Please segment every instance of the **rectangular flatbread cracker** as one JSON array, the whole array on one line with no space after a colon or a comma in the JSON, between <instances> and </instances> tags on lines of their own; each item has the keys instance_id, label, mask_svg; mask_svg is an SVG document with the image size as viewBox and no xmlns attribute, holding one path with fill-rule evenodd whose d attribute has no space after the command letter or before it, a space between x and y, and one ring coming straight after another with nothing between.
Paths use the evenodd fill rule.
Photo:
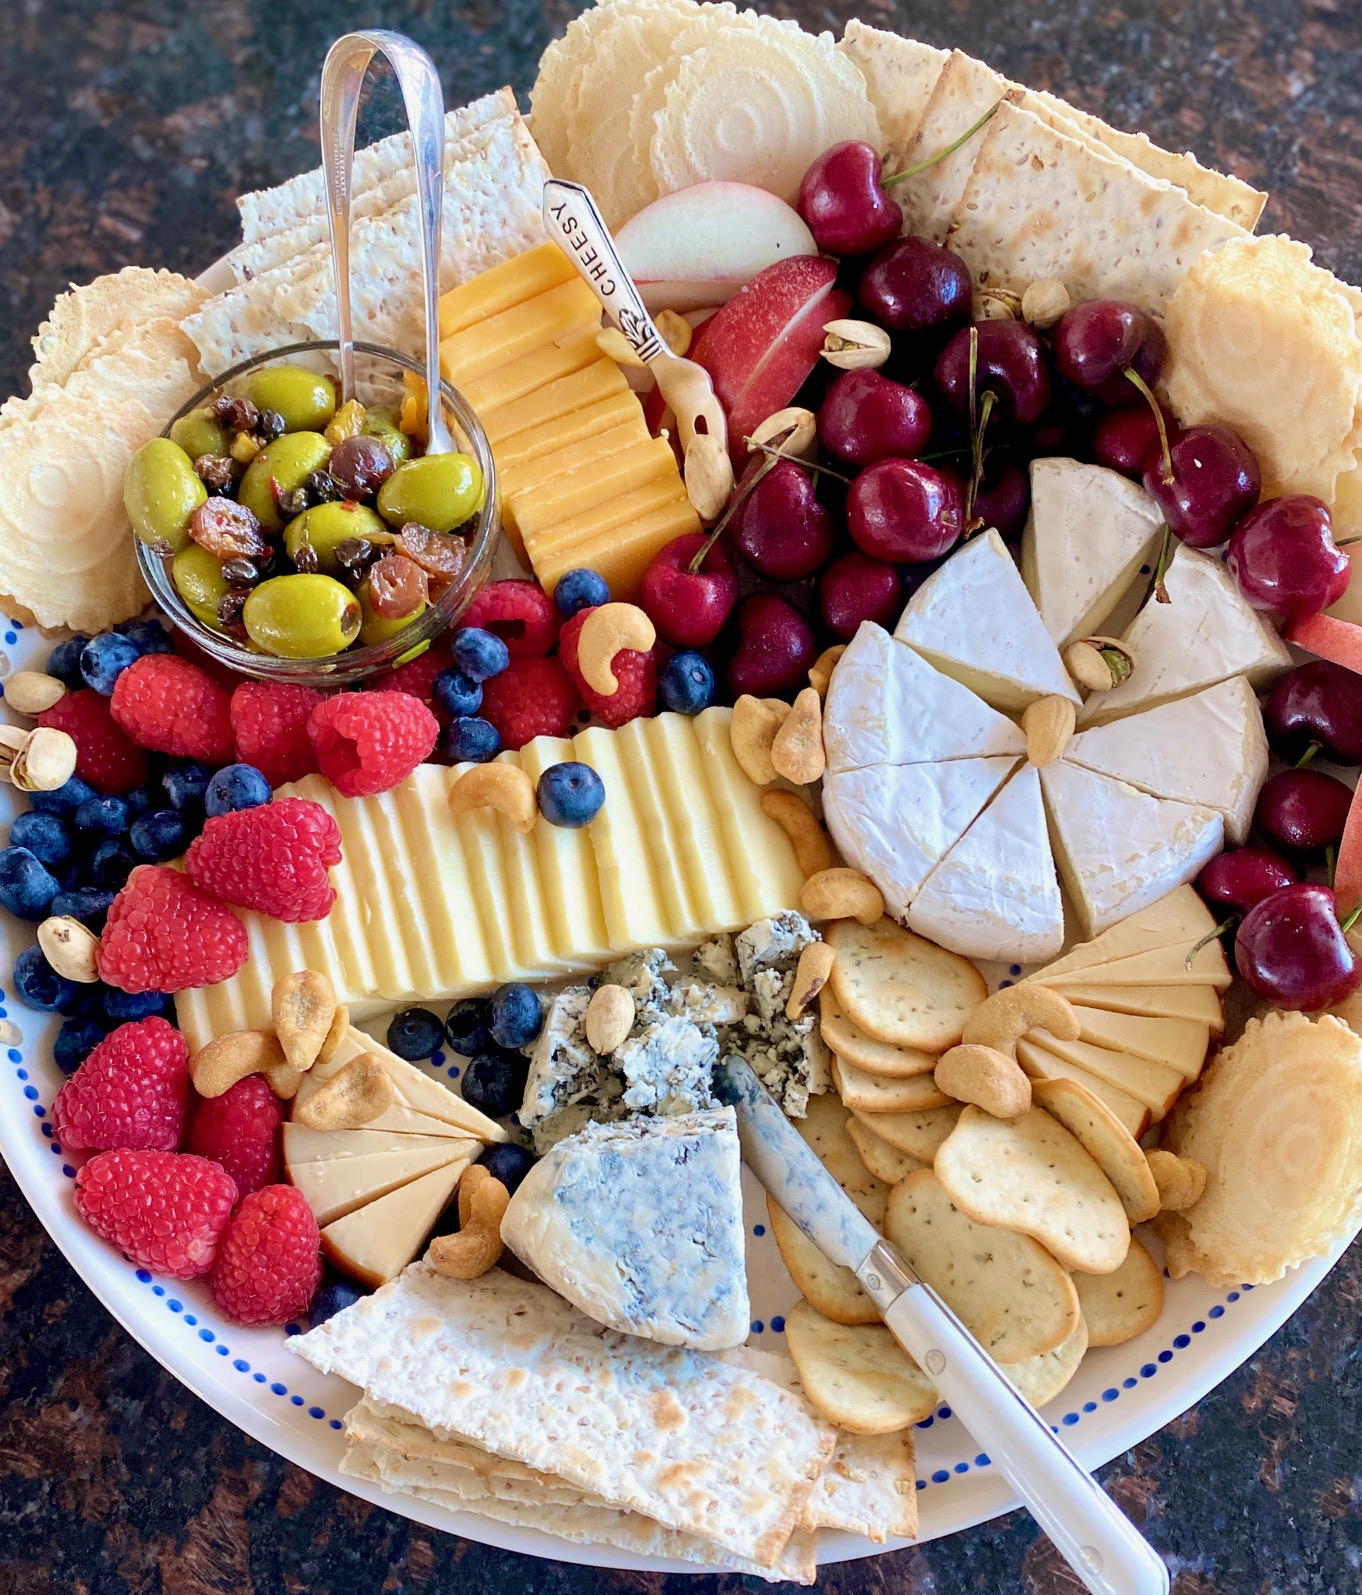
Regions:
<instances>
[{"instance_id":1,"label":"rectangular flatbread cracker","mask_svg":"<svg viewBox=\"0 0 1362 1595\"><path fill-rule=\"evenodd\" d=\"M854 18L847 23L838 48L854 62L866 80L867 92L879 118L885 152L890 158L885 170L897 169L915 133L949 55L947 51L892 33L870 27Z\"/></svg>"}]
</instances>

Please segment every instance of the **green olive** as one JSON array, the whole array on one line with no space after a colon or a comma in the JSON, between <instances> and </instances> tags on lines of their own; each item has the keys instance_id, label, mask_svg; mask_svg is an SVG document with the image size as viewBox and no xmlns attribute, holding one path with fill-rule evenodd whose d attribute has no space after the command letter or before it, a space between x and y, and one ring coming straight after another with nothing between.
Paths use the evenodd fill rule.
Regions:
<instances>
[{"instance_id":1,"label":"green olive","mask_svg":"<svg viewBox=\"0 0 1362 1595\"><path fill-rule=\"evenodd\" d=\"M286 658L317 658L339 652L353 642L361 623L361 610L354 594L333 578L319 574L292 574L269 579L253 589L245 604L242 619L251 640L267 653Z\"/></svg>"},{"instance_id":2,"label":"green olive","mask_svg":"<svg viewBox=\"0 0 1362 1595\"><path fill-rule=\"evenodd\" d=\"M219 559L200 545L191 542L173 557L170 570L172 582L187 606L196 617L207 625L217 627L220 600L228 589Z\"/></svg>"},{"instance_id":3,"label":"green olive","mask_svg":"<svg viewBox=\"0 0 1362 1595\"><path fill-rule=\"evenodd\" d=\"M398 527L413 521L439 532L448 532L463 524L480 506L483 493L483 479L477 464L462 452L411 458L398 467L380 488L377 498L377 510L390 525Z\"/></svg>"},{"instance_id":4,"label":"green olive","mask_svg":"<svg viewBox=\"0 0 1362 1595\"><path fill-rule=\"evenodd\" d=\"M362 645L369 646L383 642L400 633L416 621L428 606L424 601L414 612L397 618L386 618L373 613L370 602L369 581L367 576L357 589L357 596L360 604L362 619L358 637Z\"/></svg>"},{"instance_id":5,"label":"green olive","mask_svg":"<svg viewBox=\"0 0 1362 1595\"><path fill-rule=\"evenodd\" d=\"M179 445L192 461L204 455L222 456L229 453L232 441L229 432L210 418L206 408L198 408L175 420L169 431L170 440Z\"/></svg>"},{"instance_id":6,"label":"green olive","mask_svg":"<svg viewBox=\"0 0 1362 1595\"><path fill-rule=\"evenodd\" d=\"M276 483L279 494L292 492L303 486L308 475L325 467L331 452L330 446L319 433L305 431L285 434L267 445L252 461L241 481L238 492L238 500L254 513L267 533L278 531L283 524L271 485Z\"/></svg>"},{"instance_id":7,"label":"green olive","mask_svg":"<svg viewBox=\"0 0 1362 1595\"><path fill-rule=\"evenodd\" d=\"M309 543L316 552L322 571L335 575L341 568L335 556L336 546L347 539L360 538L389 545L395 536L375 512L365 505L342 500L315 505L287 523L284 534L285 550L296 561L299 548Z\"/></svg>"},{"instance_id":8,"label":"green olive","mask_svg":"<svg viewBox=\"0 0 1362 1595\"><path fill-rule=\"evenodd\" d=\"M361 434L375 437L381 440L388 449L395 466L403 463L411 457L412 439L400 428L398 412L394 409L376 408L367 411L361 430Z\"/></svg>"},{"instance_id":9,"label":"green olive","mask_svg":"<svg viewBox=\"0 0 1362 1595\"><path fill-rule=\"evenodd\" d=\"M251 374L245 385L245 393L259 409L275 411L283 418L286 432L319 431L330 421L336 409L336 393L333 383L324 376L299 366L278 365L260 368Z\"/></svg>"},{"instance_id":10,"label":"green olive","mask_svg":"<svg viewBox=\"0 0 1362 1595\"><path fill-rule=\"evenodd\" d=\"M124 480L124 505L137 537L160 552L178 552L189 541L188 524L193 513L208 497L204 482L195 474L192 462L182 447L166 438L154 438L142 446L129 461Z\"/></svg>"}]
</instances>

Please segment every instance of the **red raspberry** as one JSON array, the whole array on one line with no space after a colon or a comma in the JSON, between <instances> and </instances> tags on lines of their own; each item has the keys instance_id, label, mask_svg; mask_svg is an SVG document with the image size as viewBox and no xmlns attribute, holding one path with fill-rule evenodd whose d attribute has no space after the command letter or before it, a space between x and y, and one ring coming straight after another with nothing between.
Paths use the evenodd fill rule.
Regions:
<instances>
[{"instance_id":1,"label":"red raspberry","mask_svg":"<svg viewBox=\"0 0 1362 1595\"><path fill-rule=\"evenodd\" d=\"M506 670L484 682L481 713L498 731L504 748L516 750L540 735L560 737L568 735L581 705L577 689L558 657L512 660Z\"/></svg>"},{"instance_id":2,"label":"red raspberry","mask_svg":"<svg viewBox=\"0 0 1362 1595\"><path fill-rule=\"evenodd\" d=\"M417 658L398 667L379 683L379 690L405 692L418 698L429 706L432 701L433 684L436 676L452 666L452 654L447 638L436 642Z\"/></svg>"},{"instance_id":3,"label":"red raspberry","mask_svg":"<svg viewBox=\"0 0 1362 1595\"><path fill-rule=\"evenodd\" d=\"M244 925L229 908L204 893L179 871L167 866L145 865L136 867L109 909L98 957L99 978L127 992L157 991L174 992L190 987L216 984L234 974L246 961L250 949Z\"/></svg>"},{"instance_id":4,"label":"red raspberry","mask_svg":"<svg viewBox=\"0 0 1362 1595\"><path fill-rule=\"evenodd\" d=\"M536 582L526 579L504 579L487 584L476 594L460 618L459 629L474 627L485 629L503 640L512 659L542 657L552 650L558 638L560 621L552 601Z\"/></svg>"},{"instance_id":5,"label":"red raspberry","mask_svg":"<svg viewBox=\"0 0 1362 1595\"><path fill-rule=\"evenodd\" d=\"M318 1225L302 1193L289 1185L272 1184L243 1197L219 1245L209 1284L218 1307L229 1319L244 1325L279 1325L304 1314L321 1280L320 1239Z\"/></svg>"},{"instance_id":6,"label":"red raspberry","mask_svg":"<svg viewBox=\"0 0 1362 1595\"><path fill-rule=\"evenodd\" d=\"M249 681L239 683L233 692L229 711L239 759L259 769L276 788L318 771L315 753L307 733L307 721L312 709L322 700L322 694L297 684Z\"/></svg>"},{"instance_id":7,"label":"red raspberry","mask_svg":"<svg viewBox=\"0 0 1362 1595\"><path fill-rule=\"evenodd\" d=\"M208 819L200 835L191 844L185 858L185 870L191 880L214 898L288 922L317 920L328 916L337 895L328 878L327 868L342 861L341 834L335 819L317 802L299 798L283 798L262 806L230 812Z\"/></svg>"},{"instance_id":8,"label":"red raspberry","mask_svg":"<svg viewBox=\"0 0 1362 1595\"><path fill-rule=\"evenodd\" d=\"M233 762L235 746L230 716L230 695L202 670L173 654L143 655L118 676L110 703L114 721L141 746L180 758L190 758L215 766Z\"/></svg>"},{"instance_id":9,"label":"red raspberry","mask_svg":"<svg viewBox=\"0 0 1362 1595\"><path fill-rule=\"evenodd\" d=\"M611 665L619 684L617 693L606 697L585 684L578 665L577 652L579 635L587 617L594 611L588 607L563 624L560 639L560 657L579 689L586 705L597 719L611 727L619 727L638 716L650 716L656 712L657 692L657 660L655 648L645 653L626 649L616 654Z\"/></svg>"},{"instance_id":10,"label":"red raspberry","mask_svg":"<svg viewBox=\"0 0 1362 1595\"><path fill-rule=\"evenodd\" d=\"M190 1279L208 1272L238 1196L234 1180L216 1163L197 1156L162 1151L117 1149L98 1154L77 1171L75 1197L76 1209L96 1234L125 1253L132 1262L169 1278Z\"/></svg>"},{"instance_id":11,"label":"red raspberry","mask_svg":"<svg viewBox=\"0 0 1362 1595\"><path fill-rule=\"evenodd\" d=\"M173 651L178 656L199 668L214 681L231 692L240 682L241 676L230 667L215 659L179 629L172 629L170 633Z\"/></svg>"},{"instance_id":12,"label":"red raspberry","mask_svg":"<svg viewBox=\"0 0 1362 1595\"><path fill-rule=\"evenodd\" d=\"M120 1026L99 1043L58 1093L51 1109L56 1140L67 1149L118 1149L173 1151L180 1146L188 1096L187 1048L181 1033L161 1017L152 1017Z\"/></svg>"},{"instance_id":13,"label":"red raspberry","mask_svg":"<svg viewBox=\"0 0 1362 1595\"><path fill-rule=\"evenodd\" d=\"M352 797L372 795L390 789L408 776L432 751L439 733L439 723L429 708L406 692L363 691L336 695L313 707L307 728L322 772L342 796Z\"/></svg>"},{"instance_id":14,"label":"red raspberry","mask_svg":"<svg viewBox=\"0 0 1362 1595\"><path fill-rule=\"evenodd\" d=\"M77 744L76 774L99 793L124 793L148 780L150 769L145 751L129 738L112 717L109 699L89 688L84 688L65 696L38 716L39 725L65 731Z\"/></svg>"},{"instance_id":15,"label":"red raspberry","mask_svg":"<svg viewBox=\"0 0 1362 1595\"><path fill-rule=\"evenodd\" d=\"M262 1076L254 1075L238 1080L224 1094L212 1099L196 1099L187 1142L188 1151L219 1163L234 1180L242 1197L266 1185L279 1182L282 1176L279 1127L283 1116L282 1105Z\"/></svg>"}]
</instances>

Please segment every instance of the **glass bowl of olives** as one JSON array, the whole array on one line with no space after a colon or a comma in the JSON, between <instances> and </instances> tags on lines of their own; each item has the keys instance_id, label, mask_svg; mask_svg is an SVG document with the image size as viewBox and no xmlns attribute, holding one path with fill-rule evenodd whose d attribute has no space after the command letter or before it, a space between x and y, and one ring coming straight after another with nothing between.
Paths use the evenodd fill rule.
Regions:
<instances>
[{"instance_id":1,"label":"glass bowl of olives","mask_svg":"<svg viewBox=\"0 0 1362 1595\"><path fill-rule=\"evenodd\" d=\"M395 351L355 342L356 400L341 405L335 379L335 340L292 344L234 367L193 397L130 462L123 487L141 569L157 604L211 657L247 675L332 688L362 681L415 657L458 618L486 577L499 534L495 472L489 443L475 415L456 390L441 382L443 413L455 446L453 453L426 454L423 368Z\"/></svg>"}]
</instances>

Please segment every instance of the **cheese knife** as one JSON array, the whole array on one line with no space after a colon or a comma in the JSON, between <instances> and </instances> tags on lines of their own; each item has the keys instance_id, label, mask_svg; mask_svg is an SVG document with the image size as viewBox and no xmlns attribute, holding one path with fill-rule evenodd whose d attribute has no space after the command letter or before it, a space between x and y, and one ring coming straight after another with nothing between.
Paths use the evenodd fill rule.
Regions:
<instances>
[{"instance_id":1,"label":"cheese knife","mask_svg":"<svg viewBox=\"0 0 1362 1595\"><path fill-rule=\"evenodd\" d=\"M743 1160L779 1206L831 1261L851 1269L899 1343L926 1374L1020 1498L1092 1595L1169 1595L1169 1574L1161 1559L1035 1410L1006 1379L989 1356L932 1287L918 1278L895 1248L879 1234L839 1186L741 1056L727 1056L714 1069L714 1093L735 1109Z\"/></svg>"}]
</instances>

